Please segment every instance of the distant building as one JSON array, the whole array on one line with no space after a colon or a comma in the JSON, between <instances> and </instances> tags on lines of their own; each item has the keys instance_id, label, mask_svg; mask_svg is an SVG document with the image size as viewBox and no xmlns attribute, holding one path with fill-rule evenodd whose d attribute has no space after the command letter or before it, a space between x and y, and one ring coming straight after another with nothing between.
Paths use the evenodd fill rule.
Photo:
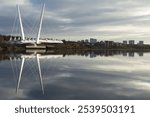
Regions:
<instances>
[{"instance_id":1,"label":"distant building","mask_svg":"<svg viewBox=\"0 0 150 117\"><path fill-rule=\"evenodd\" d=\"M87 39L85 39L85 43L88 43L90 41Z\"/></svg>"},{"instance_id":2,"label":"distant building","mask_svg":"<svg viewBox=\"0 0 150 117\"><path fill-rule=\"evenodd\" d=\"M85 40L81 40L82 44L84 41Z\"/></svg>"},{"instance_id":3,"label":"distant building","mask_svg":"<svg viewBox=\"0 0 150 117\"><path fill-rule=\"evenodd\" d=\"M129 40L129 44L132 45L134 45L134 40Z\"/></svg>"},{"instance_id":4,"label":"distant building","mask_svg":"<svg viewBox=\"0 0 150 117\"><path fill-rule=\"evenodd\" d=\"M104 41L106 47L110 46L109 45L109 41L105 40L107 41Z\"/></svg>"},{"instance_id":5,"label":"distant building","mask_svg":"<svg viewBox=\"0 0 150 117\"><path fill-rule=\"evenodd\" d=\"M90 42L91 44L95 44L97 41L97 39L91 38L90 37Z\"/></svg>"},{"instance_id":6,"label":"distant building","mask_svg":"<svg viewBox=\"0 0 150 117\"><path fill-rule=\"evenodd\" d=\"M122 43L118 42L115 42L115 44L118 48L118 46L122 46Z\"/></svg>"},{"instance_id":7,"label":"distant building","mask_svg":"<svg viewBox=\"0 0 150 117\"><path fill-rule=\"evenodd\" d=\"M103 46L105 45L105 42L104 41L100 41L100 45Z\"/></svg>"},{"instance_id":8,"label":"distant building","mask_svg":"<svg viewBox=\"0 0 150 117\"><path fill-rule=\"evenodd\" d=\"M113 46L114 45L114 41L109 41L109 46Z\"/></svg>"},{"instance_id":9,"label":"distant building","mask_svg":"<svg viewBox=\"0 0 150 117\"><path fill-rule=\"evenodd\" d=\"M127 41L124 40L123 43L125 45L127 45Z\"/></svg>"},{"instance_id":10,"label":"distant building","mask_svg":"<svg viewBox=\"0 0 150 117\"><path fill-rule=\"evenodd\" d=\"M105 46L108 47L115 45L114 44L114 42L112 41L105 41Z\"/></svg>"},{"instance_id":11,"label":"distant building","mask_svg":"<svg viewBox=\"0 0 150 117\"><path fill-rule=\"evenodd\" d=\"M142 46L144 43L144 41L139 41L138 45Z\"/></svg>"}]
</instances>

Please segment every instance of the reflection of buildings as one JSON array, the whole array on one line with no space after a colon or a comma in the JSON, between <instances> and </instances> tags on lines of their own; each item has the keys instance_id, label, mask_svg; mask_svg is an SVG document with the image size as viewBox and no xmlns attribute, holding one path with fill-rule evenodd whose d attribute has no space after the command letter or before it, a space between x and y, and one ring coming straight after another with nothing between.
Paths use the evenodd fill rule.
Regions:
<instances>
[{"instance_id":1,"label":"reflection of buildings","mask_svg":"<svg viewBox=\"0 0 150 117\"><path fill-rule=\"evenodd\" d=\"M42 54L44 55L40 54L36 54L36 51L35 54L25 54L27 55L23 54L25 55L21 55L18 57L16 58L21 58L21 63L19 75L17 85L16 91L18 92L20 85L20 83L22 79L22 75L24 67L25 61L28 59L36 59L38 70L38 74L40 81L41 88L42 90L43 95L44 93L43 79L42 74L40 62L40 59L50 59L55 58L53 59L63 57L63 55L46 55Z\"/></svg>"},{"instance_id":2,"label":"reflection of buildings","mask_svg":"<svg viewBox=\"0 0 150 117\"><path fill-rule=\"evenodd\" d=\"M128 52L128 56L130 57L134 57L135 56L135 52L136 54L137 52L138 56L143 56L143 52L142 51L136 52L131 51L133 52ZM127 52L125 53L124 51L123 56L127 56Z\"/></svg>"},{"instance_id":3,"label":"reflection of buildings","mask_svg":"<svg viewBox=\"0 0 150 117\"><path fill-rule=\"evenodd\" d=\"M134 57L134 52L129 52L129 57Z\"/></svg>"},{"instance_id":4,"label":"reflection of buildings","mask_svg":"<svg viewBox=\"0 0 150 117\"><path fill-rule=\"evenodd\" d=\"M134 57L135 55L142 56L143 56L144 51L143 53L143 51L132 51L118 50L91 50L87 51L89 50L85 50L80 53L77 54L83 56L84 56L92 58L100 56L110 56L121 55L125 56Z\"/></svg>"},{"instance_id":5,"label":"reflection of buildings","mask_svg":"<svg viewBox=\"0 0 150 117\"><path fill-rule=\"evenodd\" d=\"M11 59L16 59L16 60L20 59L22 60L23 58L27 59L31 59L36 58L37 55L39 59L48 59L61 57L65 57L66 55L70 56L68 55L76 55L88 57L92 58L100 56L113 56L118 55L127 56L134 57L135 53L137 53L137 55L142 56L143 56L143 51L133 51L117 50L82 50L80 51L72 51L67 53L63 52L64 53L57 53L57 55L54 51L50 52L49 53L49 54L44 51L40 51L40 53L46 53L44 54L25 54L21 55L23 54L9 55L10 57L11 55ZM26 51L29 53L33 53L33 51Z\"/></svg>"},{"instance_id":6,"label":"reflection of buildings","mask_svg":"<svg viewBox=\"0 0 150 117\"><path fill-rule=\"evenodd\" d=\"M139 56L143 56L143 52L138 52Z\"/></svg>"},{"instance_id":7,"label":"reflection of buildings","mask_svg":"<svg viewBox=\"0 0 150 117\"><path fill-rule=\"evenodd\" d=\"M127 52L123 52L123 56L127 56Z\"/></svg>"},{"instance_id":8,"label":"reflection of buildings","mask_svg":"<svg viewBox=\"0 0 150 117\"><path fill-rule=\"evenodd\" d=\"M143 52L141 51L137 52L133 51L128 51L114 50L96 50L94 51L84 51L80 53L78 53L78 55L84 56L92 58L100 56L112 56L119 55L133 57L135 56L135 52L136 53L138 54L136 55L143 56Z\"/></svg>"},{"instance_id":9,"label":"reflection of buildings","mask_svg":"<svg viewBox=\"0 0 150 117\"><path fill-rule=\"evenodd\" d=\"M96 57L96 54L93 52L90 53L90 58L92 58Z\"/></svg>"}]
</instances>

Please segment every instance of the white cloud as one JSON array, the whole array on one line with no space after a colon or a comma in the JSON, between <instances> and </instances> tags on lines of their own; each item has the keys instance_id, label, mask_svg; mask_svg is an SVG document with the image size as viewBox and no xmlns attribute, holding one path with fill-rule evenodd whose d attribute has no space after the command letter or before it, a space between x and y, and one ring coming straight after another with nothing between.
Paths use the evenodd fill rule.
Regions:
<instances>
[{"instance_id":1,"label":"white cloud","mask_svg":"<svg viewBox=\"0 0 150 117\"><path fill-rule=\"evenodd\" d=\"M9 6L19 4L20 5L24 5L29 3L29 1L27 0L0 0L1 5L3 6L4 5Z\"/></svg>"}]
</instances>

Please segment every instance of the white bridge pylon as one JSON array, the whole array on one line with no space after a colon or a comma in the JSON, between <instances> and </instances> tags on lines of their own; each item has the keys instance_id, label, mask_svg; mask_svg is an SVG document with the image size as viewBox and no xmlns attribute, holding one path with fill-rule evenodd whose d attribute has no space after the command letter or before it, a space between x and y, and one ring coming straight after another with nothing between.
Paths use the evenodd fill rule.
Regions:
<instances>
[{"instance_id":1,"label":"white bridge pylon","mask_svg":"<svg viewBox=\"0 0 150 117\"><path fill-rule=\"evenodd\" d=\"M40 44L39 38L40 38L42 24L43 20L43 16L45 7L45 4L43 4L43 6L41 14L39 26L38 33L36 39L30 40L28 40L25 38L24 29L23 27L21 15L19 5L17 5L19 20L21 32L21 43L27 43Z\"/></svg>"},{"instance_id":2,"label":"white bridge pylon","mask_svg":"<svg viewBox=\"0 0 150 117\"><path fill-rule=\"evenodd\" d=\"M44 12L45 8L45 4L43 4L43 5L40 18L39 27L38 25L39 29L38 27L38 32L36 38L29 39L25 37L24 29L22 21L21 13L20 10L19 5L17 5L17 9L19 18L19 21L21 33L21 40L16 42L16 43L25 44L34 44L35 45L43 43L64 43L62 41L58 40L46 39L48 38L44 39L45 38L41 39L40 38L41 32L43 20Z\"/></svg>"}]
</instances>

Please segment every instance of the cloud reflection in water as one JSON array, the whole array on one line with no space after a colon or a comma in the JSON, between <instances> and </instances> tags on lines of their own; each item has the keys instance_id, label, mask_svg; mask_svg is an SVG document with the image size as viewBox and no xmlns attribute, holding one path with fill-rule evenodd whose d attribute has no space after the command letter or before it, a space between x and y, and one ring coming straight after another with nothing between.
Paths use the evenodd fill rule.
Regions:
<instances>
[{"instance_id":1,"label":"cloud reflection in water","mask_svg":"<svg viewBox=\"0 0 150 117\"><path fill-rule=\"evenodd\" d=\"M135 56L131 58L129 57L118 56L106 57L89 58L75 55L73 56L68 56L63 58L51 59L46 59L40 60L43 80L44 92L44 96L42 93L39 80L37 74L27 74L30 66L32 64L36 65L35 59L31 61L32 60L27 60L28 64L24 69L24 73L22 79L18 93L16 94L15 90L17 78L13 78L10 74L12 74L9 61L2 61L0 65L0 70L1 68L0 75L1 73L0 82L0 99L82 99L125 99L150 99L150 78L149 80L150 73L149 54L144 55L146 56L140 57Z\"/></svg>"}]
</instances>

